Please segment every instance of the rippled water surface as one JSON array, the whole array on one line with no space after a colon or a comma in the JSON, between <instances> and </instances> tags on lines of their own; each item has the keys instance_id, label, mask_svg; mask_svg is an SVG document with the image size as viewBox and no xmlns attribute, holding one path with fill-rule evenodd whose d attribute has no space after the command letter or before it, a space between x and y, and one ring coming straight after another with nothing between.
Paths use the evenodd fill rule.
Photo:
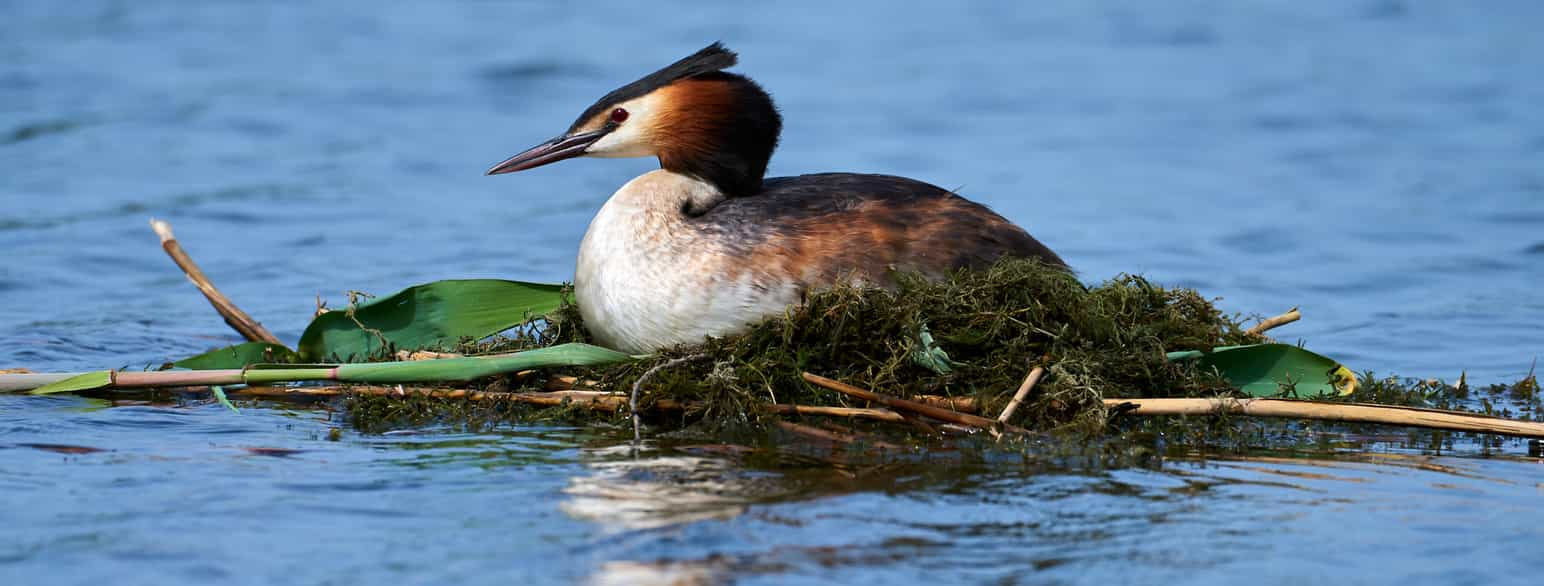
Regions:
<instances>
[{"instance_id":1,"label":"rippled water surface","mask_svg":"<svg viewBox=\"0 0 1544 586\"><path fill-rule=\"evenodd\" d=\"M482 177L487 166L558 132L598 95L718 38L781 105L787 125L772 174L841 170L904 174L958 190L1032 230L1093 282L1127 271L1217 296L1228 311L1270 313L1301 305L1307 318L1285 331L1359 369L1490 383L1521 378L1544 347L1544 35L1544 6L1535 2L1126 2L745 4L437 2L0 2L0 366L60 371L157 363L237 340L161 252L145 221L163 217L222 289L284 339L296 339L319 294L338 305L347 289L381 292L455 276L567 280L588 218L617 186L654 165L648 160L577 160L512 176ZM476 583L738 579L747 582L1204 582L1526 583L1537 579L1544 528L1544 469L1517 444L1438 455L1372 442L1374 454L1329 460L1171 461L1156 470L1096 471L1032 466L949 466L857 473L748 469L717 453L663 445L634 461L607 431L532 426L474 435L434 429L328 440L327 412L252 405L237 416L211 404L113 406L78 398L0 398L0 582Z\"/></svg>"}]
</instances>

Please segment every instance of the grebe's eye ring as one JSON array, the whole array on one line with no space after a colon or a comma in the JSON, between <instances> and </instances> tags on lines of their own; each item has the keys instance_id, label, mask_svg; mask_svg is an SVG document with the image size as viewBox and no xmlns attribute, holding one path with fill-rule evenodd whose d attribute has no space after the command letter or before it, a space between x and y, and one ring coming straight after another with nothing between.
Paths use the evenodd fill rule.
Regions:
<instances>
[{"instance_id":1,"label":"grebe's eye ring","mask_svg":"<svg viewBox=\"0 0 1544 586\"><path fill-rule=\"evenodd\" d=\"M629 116L629 112L622 108L615 108L610 115L610 121L615 124L620 124L626 121Z\"/></svg>"}]
</instances>

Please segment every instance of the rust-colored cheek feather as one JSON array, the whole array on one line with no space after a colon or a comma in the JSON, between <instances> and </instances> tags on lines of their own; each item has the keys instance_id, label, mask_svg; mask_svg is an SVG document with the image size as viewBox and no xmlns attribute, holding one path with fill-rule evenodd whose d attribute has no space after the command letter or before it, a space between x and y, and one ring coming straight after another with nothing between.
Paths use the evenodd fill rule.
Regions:
<instances>
[{"instance_id":1,"label":"rust-colored cheek feather","mask_svg":"<svg viewBox=\"0 0 1544 586\"><path fill-rule=\"evenodd\" d=\"M781 119L764 91L748 78L730 73L715 72L677 81L659 90L663 106L651 125L650 134L662 168L702 179L714 184L728 197L750 196L759 192L768 161L776 146L781 128Z\"/></svg>"},{"instance_id":2,"label":"rust-colored cheek feather","mask_svg":"<svg viewBox=\"0 0 1544 586\"><path fill-rule=\"evenodd\" d=\"M663 107L651 126L650 134L663 169L684 168L694 160L712 157L721 137L733 122L734 95L728 82L720 81L682 80L660 90Z\"/></svg>"}]
</instances>

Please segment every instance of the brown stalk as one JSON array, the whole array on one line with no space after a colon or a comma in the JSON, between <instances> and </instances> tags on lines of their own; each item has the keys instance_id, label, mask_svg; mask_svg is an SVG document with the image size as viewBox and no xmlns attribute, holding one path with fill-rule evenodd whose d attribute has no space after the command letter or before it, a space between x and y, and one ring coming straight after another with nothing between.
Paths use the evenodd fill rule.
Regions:
<instances>
[{"instance_id":1,"label":"brown stalk","mask_svg":"<svg viewBox=\"0 0 1544 586\"><path fill-rule=\"evenodd\" d=\"M917 402L954 411L977 414L977 403L973 397L952 397L936 395L914 395L908 399Z\"/></svg>"},{"instance_id":2,"label":"brown stalk","mask_svg":"<svg viewBox=\"0 0 1544 586\"><path fill-rule=\"evenodd\" d=\"M902 423L906 422L905 418L895 411L884 409L873 409L798 405L788 404L775 404L770 406L773 413L784 415L795 415L841 417L868 419L894 423Z\"/></svg>"},{"instance_id":3,"label":"brown stalk","mask_svg":"<svg viewBox=\"0 0 1544 586\"><path fill-rule=\"evenodd\" d=\"M1255 326L1248 329L1245 333L1261 336L1267 331L1297 321L1301 319L1301 314L1298 307L1293 307L1285 313L1263 320Z\"/></svg>"},{"instance_id":4,"label":"brown stalk","mask_svg":"<svg viewBox=\"0 0 1544 586\"><path fill-rule=\"evenodd\" d=\"M1122 414L1141 415L1209 415L1225 413L1257 417L1290 418L1393 425L1434 429L1487 433L1533 438L1544 438L1544 423L1511 420L1475 414L1395 406L1274 399L1190 398L1161 398L1157 399L1104 399L1106 408L1122 410Z\"/></svg>"},{"instance_id":5,"label":"brown stalk","mask_svg":"<svg viewBox=\"0 0 1544 586\"><path fill-rule=\"evenodd\" d=\"M1036 365L1028 374L1009 403L1000 415L998 421L1002 423L1007 423L1043 375L1046 370L1042 367Z\"/></svg>"},{"instance_id":6,"label":"brown stalk","mask_svg":"<svg viewBox=\"0 0 1544 586\"><path fill-rule=\"evenodd\" d=\"M208 278L187 254L176 239L169 224L160 220L152 219L150 225L160 239L163 249L201 292L229 326L233 328L247 340L252 341L280 344L279 340L258 322L243 311L213 285Z\"/></svg>"},{"instance_id":7,"label":"brown stalk","mask_svg":"<svg viewBox=\"0 0 1544 586\"><path fill-rule=\"evenodd\" d=\"M544 392L513 392L479 391L464 389L433 389L417 387L374 386L255 386L226 390L229 395L264 397L317 397L353 394L398 397L411 395L441 398L466 398L472 400L506 400L544 406L560 406L566 402L586 406L598 411L614 411L627 404L627 395L597 391L575 390ZM775 404L768 407L774 414L855 418L897 423L903 423L904 419L896 412L882 409L866 409L785 404ZM653 402L652 407L659 411L682 411L702 408L704 404L663 399ZM203 390L189 387L188 391Z\"/></svg>"},{"instance_id":8,"label":"brown stalk","mask_svg":"<svg viewBox=\"0 0 1544 586\"><path fill-rule=\"evenodd\" d=\"M457 353L451 353L427 351L416 351L400 350L395 355L398 361L415 361L454 358L464 357L464 355Z\"/></svg>"},{"instance_id":9,"label":"brown stalk","mask_svg":"<svg viewBox=\"0 0 1544 586\"><path fill-rule=\"evenodd\" d=\"M803 379L812 384L887 407L893 410L911 413L947 422L980 429L995 429L999 428L1016 433L1027 433L1027 430L1014 426L1000 423L991 419L957 412L917 402L879 394L806 372L802 374Z\"/></svg>"}]
</instances>

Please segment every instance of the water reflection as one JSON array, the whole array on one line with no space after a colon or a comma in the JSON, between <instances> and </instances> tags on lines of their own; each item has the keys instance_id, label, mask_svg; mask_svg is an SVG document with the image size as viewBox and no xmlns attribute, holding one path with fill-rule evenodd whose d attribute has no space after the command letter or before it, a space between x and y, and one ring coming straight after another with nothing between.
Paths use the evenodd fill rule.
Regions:
<instances>
[{"instance_id":1,"label":"water reflection","mask_svg":"<svg viewBox=\"0 0 1544 586\"><path fill-rule=\"evenodd\" d=\"M623 445L596 450L589 455L609 460L589 463L589 474L573 477L564 491L566 497L559 508L571 516L600 524L610 530L644 530L709 519L728 519L743 513L748 505L778 490L778 479L772 476L750 475L729 460L688 456L650 454L639 459L626 458L611 460L608 456L632 453L632 447Z\"/></svg>"},{"instance_id":2,"label":"water reflection","mask_svg":"<svg viewBox=\"0 0 1544 586\"><path fill-rule=\"evenodd\" d=\"M790 470L754 465L757 448L716 449L716 456L688 455L656 447L635 458L626 444L585 450L589 473L571 478L561 508L571 516L603 527L607 536L596 545L611 554L586 580L594 584L700 584L813 579L842 581L844 575L883 582L898 565L910 568L893 577L912 581L919 566L951 581L1086 580L1095 575L1110 580L1171 581L1201 568L1238 576L1302 575L1298 570L1262 564L1262 551L1331 546L1368 529L1340 527L1347 513L1397 509L1428 518L1452 516L1448 507L1421 501L1433 489L1437 501L1471 502L1475 511L1533 506L1544 493L1544 461L1515 454L1480 460L1397 450L1319 454L1311 458L1288 452L1201 459L1171 459L1155 469L1054 469L1019 465L996 469L966 462L947 472L907 463L811 475L809 467ZM1335 553L1308 568L1328 575L1359 564ZM1514 520L1505 525L1538 536L1544 531Z\"/></svg>"}]
</instances>

